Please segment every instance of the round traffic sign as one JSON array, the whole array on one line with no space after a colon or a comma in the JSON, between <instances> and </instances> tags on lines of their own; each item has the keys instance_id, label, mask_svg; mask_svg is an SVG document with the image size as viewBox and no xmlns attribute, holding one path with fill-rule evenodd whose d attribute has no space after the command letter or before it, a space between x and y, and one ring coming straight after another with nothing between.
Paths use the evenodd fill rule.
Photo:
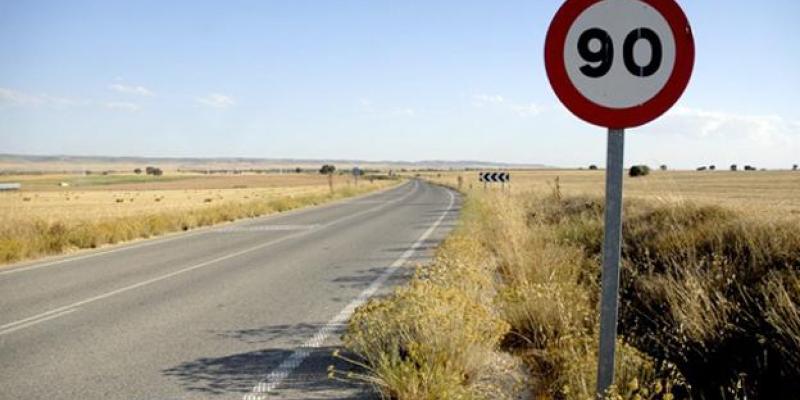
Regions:
<instances>
[{"instance_id":1,"label":"round traffic sign","mask_svg":"<svg viewBox=\"0 0 800 400\"><path fill-rule=\"evenodd\" d=\"M589 123L616 129L639 126L655 119L672 107L688 85L694 62L694 43L690 26L684 13L674 0L566 0L555 16L548 31L545 46L545 62L548 78L558 97L571 112Z\"/></svg>"}]
</instances>

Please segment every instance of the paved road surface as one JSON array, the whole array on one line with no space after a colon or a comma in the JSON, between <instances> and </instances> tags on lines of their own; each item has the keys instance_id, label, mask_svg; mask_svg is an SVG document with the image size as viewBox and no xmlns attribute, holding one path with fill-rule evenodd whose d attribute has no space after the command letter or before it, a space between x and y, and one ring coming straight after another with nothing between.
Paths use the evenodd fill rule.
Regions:
<instances>
[{"instance_id":1,"label":"paved road surface","mask_svg":"<svg viewBox=\"0 0 800 400\"><path fill-rule=\"evenodd\" d=\"M449 190L413 180L392 190L329 205L77 255L0 270L0 399L249 399L272 398L314 399L370 397L363 387L326 380L326 367L334 362L341 368L351 368L329 356L338 343L342 325L355 307L370 295L379 294L407 276L408 266L430 256L431 250L453 225L458 211L458 198Z\"/></svg>"}]
</instances>

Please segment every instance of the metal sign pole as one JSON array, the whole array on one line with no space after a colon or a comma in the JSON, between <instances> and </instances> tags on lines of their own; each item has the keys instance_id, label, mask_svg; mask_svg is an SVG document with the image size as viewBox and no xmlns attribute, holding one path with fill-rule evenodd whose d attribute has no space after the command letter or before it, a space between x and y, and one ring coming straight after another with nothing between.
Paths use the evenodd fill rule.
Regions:
<instances>
[{"instance_id":1,"label":"metal sign pole","mask_svg":"<svg viewBox=\"0 0 800 400\"><path fill-rule=\"evenodd\" d=\"M624 129L608 129L606 180L605 225L602 273L602 288L600 312L600 328L598 370L597 379L597 398L604 398L606 392L614 380L615 350L617 331L619 276L621 252L621 231L624 145Z\"/></svg>"}]
</instances>

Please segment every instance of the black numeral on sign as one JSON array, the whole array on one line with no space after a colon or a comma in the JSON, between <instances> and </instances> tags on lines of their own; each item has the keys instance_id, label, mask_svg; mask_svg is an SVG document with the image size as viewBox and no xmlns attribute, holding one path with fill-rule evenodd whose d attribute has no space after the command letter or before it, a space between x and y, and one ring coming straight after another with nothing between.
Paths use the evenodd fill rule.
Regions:
<instances>
[{"instance_id":1,"label":"black numeral on sign","mask_svg":"<svg viewBox=\"0 0 800 400\"><path fill-rule=\"evenodd\" d=\"M650 77L658 71L662 62L663 52L661 40L653 30L646 28L639 28L632 31L626 36L623 46L623 60L628 71L633 75L639 77ZM606 31L599 28L591 28L582 33L577 43L579 55L589 64L580 67L580 71L585 75L591 78L599 78L605 76L610 70L613 64L614 50L612 39ZM641 66L637 63L634 57L634 47L639 40L646 40L651 48L651 59L647 65ZM602 46L596 51L592 51L589 44L594 40L598 40Z\"/></svg>"},{"instance_id":2,"label":"black numeral on sign","mask_svg":"<svg viewBox=\"0 0 800 400\"><path fill-rule=\"evenodd\" d=\"M612 68L614 52L612 40L609 34L604 30L597 28L587 29L579 38L578 43L578 50L581 57L586 61L590 63L601 63L595 66L589 64L585 65L580 68L581 72L587 76L593 78L598 78L607 74ZM594 53L590 48L590 44L592 40L599 40L602 46Z\"/></svg>"},{"instance_id":3,"label":"black numeral on sign","mask_svg":"<svg viewBox=\"0 0 800 400\"><path fill-rule=\"evenodd\" d=\"M662 44L657 34L653 31L647 28L639 28L629 33L624 42L623 55L623 59L627 69L631 74L641 77L648 77L656 73L661 65L662 57ZM651 49L651 61L645 66L639 66L634 59L634 50L635 44L640 40L645 40L649 42Z\"/></svg>"}]
</instances>

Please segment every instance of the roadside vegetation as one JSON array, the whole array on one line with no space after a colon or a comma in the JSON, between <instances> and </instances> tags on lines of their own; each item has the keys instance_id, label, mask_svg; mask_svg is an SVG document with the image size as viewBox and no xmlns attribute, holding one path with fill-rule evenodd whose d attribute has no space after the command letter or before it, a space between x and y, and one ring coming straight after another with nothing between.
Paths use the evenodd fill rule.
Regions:
<instances>
[{"instance_id":1,"label":"roadside vegetation","mask_svg":"<svg viewBox=\"0 0 800 400\"><path fill-rule=\"evenodd\" d=\"M107 178L91 182L103 189L78 190L70 188L51 189L57 185L45 185L40 182L49 182L53 179L46 176L37 179L32 191L0 193L0 264L111 244L206 226L274 213L317 204L365 193L395 184L395 180L362 181L356 187L343 178L331 189L325 180L317 179L310 185L301 177L290 177L285 186L279 186L281 182L270 182L270 187L249 187L240 183L229 189L203 189L203 178L161 177L149 184L162 189L150 190L136 176ZM115 189L116 185L123 186L133 182L141 186L128 187L124 190ZM209 178L211 184L218 185L224 177ZM260 183L269 177L253 177L254 182ZM184 189L186 182L192 182L194 189ZM236 177L236 182L241 182L247 177ZM174 189L164 185L177 185Z\"/></svg>"},{"instance_id":2,"label":"roadside vegetation","mask_svg":"<svg viewBox=\"0 0 800 400\"><path fill-rule=\"evenodd\" d=\"M356 311L343 341L365 369L362 379L372 383L388 399L492 399L499 398L566 399L592 399L595 385L603 203L599 196L564 192L556 181L543 190L530 186L513 192L467 190L460 225L439 249L432 265L420 267L411 282L385 298L373 300ZM610 399L790 399L800 391L800 224L787 213L763 219L762 215L700 202L633 198L625 203L617 382ZM449 176L438 181L454 184Z\"/></svg>"}]
</instances>

